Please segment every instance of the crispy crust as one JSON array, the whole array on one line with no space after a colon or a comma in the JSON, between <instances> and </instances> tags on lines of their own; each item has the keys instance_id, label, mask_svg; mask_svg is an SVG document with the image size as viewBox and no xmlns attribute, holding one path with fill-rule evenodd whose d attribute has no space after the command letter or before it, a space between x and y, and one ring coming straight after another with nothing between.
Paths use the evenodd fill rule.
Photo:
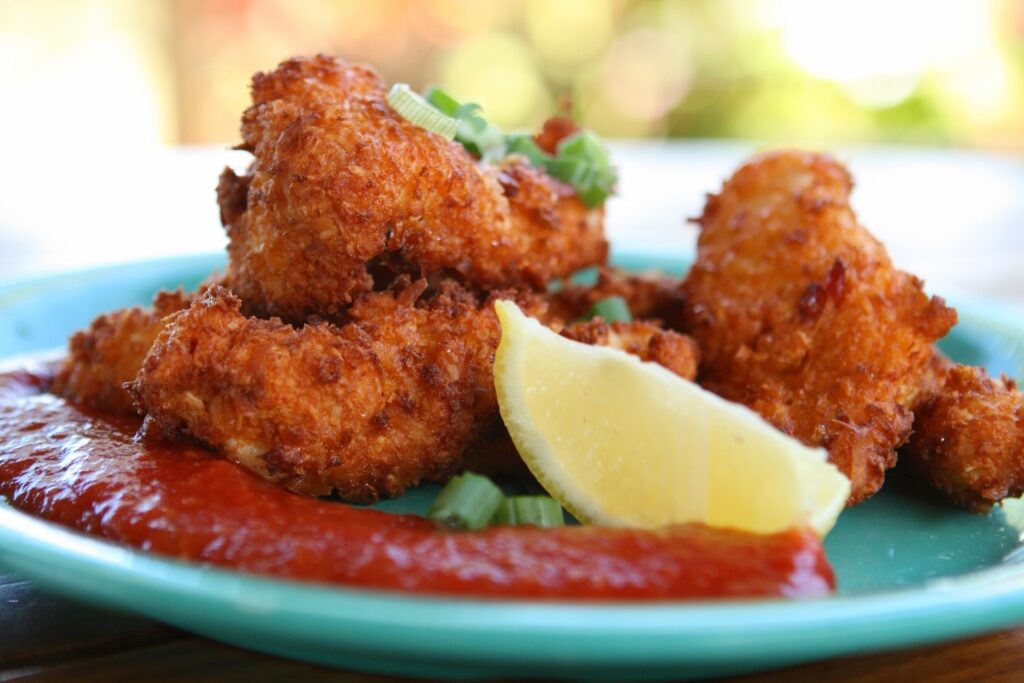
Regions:
<instances>
[{"instance_id":1,"label":"crispy crust","mask_svg":"<svg viewBox=\"0 0 1024 683\"><path fill-rule=\"evenodd\" d=\"M960 365L948 369L943 386L919 406L914 424L914 432L902 456L914 475L953 503L970 511L982 513L1004 498L1024 495L1024 398L1011 379L992 379L982 369Z\"/></svg>"},{"instance_id":2,"label":"crispy crust","mask_svg":"<svg viewBox=\"0 0 1024 683\"><path fill-rule=\"evenodd\" d=\"M414 304L426 283L365 296L350 311L353 322L340 328L324 323L295 328L279 321L245 318L240 311L240 301L225 290L216 288L178 317L158 339L131 390L147 411L146 434L196 438L267 479L300 493L319 496L335 491L353 502L370 502L382 496L394 496L423 479L444 480L459 469L464 448L497 415L490 370L500 331L490 303L482 305L461 289L450 286L426 303Z\"/></svg>"},{"instance_id":3,"label":"crispy crust","mask_svg":"<svg viewBox=\"0 0 1024 683\"><path fill-rule=\"evenodd\" d=\"M76 332L69 340L69 353L55 378L51 391L73 402L112 414L131 414L135 412L132 398L126 388L126 384L133 381L146 355L162 328L165 317L186 307L191 299L180 291L173 292L162 291L155 296L151 308L134 307L120 310L96 318L87 330Z\"/></svg>"},{"instance_id":4,"label":"crispy crust","mask_svg":"<svg viewBox=\"0 0 1024 683\"><path fill-rule=\"evenodd\" d=\"M919 280L894 268L881 244L857 223L848 201L852 183L845 169L826 155L782 150L756 157L736 172L718 195L709 196L702 218L697 260L684 284L684 328L695 336L703 353L700 381L713 391L755 409L777 427L808 444L827 448L831 459L852 481L851 505L876 493L911 429L912 411L932 362L932 343L949 331L957 316L941 299L927 297Z\"/></svg>"},{"instance_id":5,"label":"crispy crust","mask_svg":"<svg viewBox=\"0 0 1024 683\"><path fill-rule=\"evenodd\" d=\"M657 363L688 380L695 379L700 356L698 346L692 338L673 331L663 329L655 323L644 321L607 323L599 318L589 322L576 324L563 330L561 334L567 338L587 344L611 347L636 355L643 360Z\"/></svg>"},{"instance_id":6,"label":"crispy crust","mask_svg":"<svg viewBox=\"0 0 1024 683\"><path fill-rule=\"evenodd\" d=\"M370 68L323 56L291 60L252 79L253 104L242 117L243 146L256 157L244 178L225 171L218 189L222 217L230 239L228 281L249 308L295 322L314 314L335 318L353 299L375 287L371 272L382 270L424 276L446 274L479 288L543 287L550 279L605 260L608 251L603 232L603 209L587 210L570 188L514 156L497 166L478 163L463 148L403 119L387 105L385 83Z\"/></svg>"}]
</instances>

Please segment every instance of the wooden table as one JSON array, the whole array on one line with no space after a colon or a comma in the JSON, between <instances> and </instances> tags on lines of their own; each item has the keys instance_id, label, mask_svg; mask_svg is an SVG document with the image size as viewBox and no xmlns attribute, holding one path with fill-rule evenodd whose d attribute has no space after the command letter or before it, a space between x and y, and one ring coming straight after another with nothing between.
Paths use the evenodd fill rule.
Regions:
<instances>
[{"instance_id":1,"label":"wooden table","mask_svg":"<svg viewBox=\"0 0 1024 683\"><path fill-rule=\"evenodd\" d=\"M406 680L328 669L249 652L189 634L149 620L98 609L50 595L12 574L0 575L0 681L154 681L289 681L313 679L326 681L377 682ZM826 661L782 670L726 679L736 683L837 683L877 681L937 683L1024 681L1024 627L953 643L894 652Z\"/></svg>"}]
</instances>

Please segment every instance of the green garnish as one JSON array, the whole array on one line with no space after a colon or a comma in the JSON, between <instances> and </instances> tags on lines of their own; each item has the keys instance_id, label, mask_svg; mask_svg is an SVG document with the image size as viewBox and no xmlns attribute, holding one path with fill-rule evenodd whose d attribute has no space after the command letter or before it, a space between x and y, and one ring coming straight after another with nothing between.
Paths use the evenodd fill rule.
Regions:
<instances>
[{"instance_id":1,"label":"green garnish","mask_svg":"<svg viewBox=\"0 0 1024 683\"><path fill-rule=\"evenodd\" d=\"M491 521L492 526L504 525L509 526L531 525L545 528L563 526L565 522L563 512L559 502L548 496L513 496L504 499Z\"/></svg>"},{"instance_id":2,"label":"green garnish","mask_svg":"<svg viewBox=\"0 0 1024 683\"><path fill-rule=\"evenodd\" d=\"M584 316L583 320L588 321L596 317L600 317L606 322L631 322L633 318L627 303L623 297L619 296L613 296L595 302Z\"/></svg>"},{"instance_id":3,"label":"green garnish","mask_svg":"<svg viewBox=\"0 0 1024 683\"><path fill-rule=\"evenodd\" d=\"M404 118L414 124L440 135L450 141L454 138L459 127L459 121L443 113L404 83L395 83L388 93L387 100L391 107Z\"/></svg>"},{"instance_id":4,"label":"green garnish","mask_svg":"<svg viewBox=\"0 0 1024 683\"><path fill-rule=\"evenodd\" d=\"M422 101L435 108L438 113L458 123L454 138L470 152L485 162L497 162L512 154L522 155L534 166L544 169L549 175L572 186L583 203L589 208L597 207L614 191L617 180L616 170L610 163L607 151L597 136L588 131L580 131L562 140L553 156L539 147L531 136L519 133L505 134L483 117L481 107L474 103L461 103L442 89L434 87L427 91Z\"/></svg>"},{"instance_id":5,"label":"green garnish","mask_svg":"<svg viewBox=\"0 0 1024 683\"><path fill-rule=\"evenodd\" d=\"M433 502L426 516L433 521L461 530L478 530L488 526L505 526L532 525L540 527L554 527L564 525L564 515L560 504L551 497L541 495L505 496L499 487L486 476L466 472L451 479Z\"/></svg>"},{"instance_id":6,"label":"green garnish","mask_svg":"<svg viewBox=\"0 0 1024 683\"><path fill-rule=\"evenodd\" d=\"M457 117L461 104L444 90L436 86L431 86L423 95L424 99L437 109L446 115L452 117Z\"/></svg>"},{"instance_id":7,"label":"green garnish","mask_svg":"<svg viewBox=\"0 0 1024 683\"><path fill-rule=\"evenodd\" d=\"M482 108L476 103L460 103L439 87L432 87L424 95L425 101L432 105L440 112L458 121L458 128L454 139L461 144L471 153L488 162L497 161L507 156L505 138L499 129L486 121L481 114Z\"/></svg>"},{"instance_id":8,"label":"green garnish","mask_svg":"<svg viewBox=\"0 0 1024 683\"><path fill-rule=\"evenodd\" d=\"M487 477L471 473L465 473L451 479L431 505L427 517L434 521L457 529L476 530L486 527L505 498L503 492Z\"/></svg>"},{"instance_id":9,"label":"green garnish","mask_svg":"<svg viewBox=\"0 0 1024 683\"><path fill-rule=\"evenodd\" d=\"M607 151L596 135L588 131L580 131L564 139L558 144L556 157L544 165L549 174L574 187L579 197L584 204L592 208L602 203L614 190L617 180L617 173L611 165Z\"/></svg>"},{"instance_id":10,"label":"green garnish","mask_svg":"<svg viewBox=\"0 0 1024 683\"><path fill-rule=\"evenodd\" d=\"M538 146L533 137L527 134L518 133L520 134L509 134L505 136L507 148L507 154L518 154L527 158L532 165L545 168L555 158L545 152Z\"/></svg>"}]
</instances>

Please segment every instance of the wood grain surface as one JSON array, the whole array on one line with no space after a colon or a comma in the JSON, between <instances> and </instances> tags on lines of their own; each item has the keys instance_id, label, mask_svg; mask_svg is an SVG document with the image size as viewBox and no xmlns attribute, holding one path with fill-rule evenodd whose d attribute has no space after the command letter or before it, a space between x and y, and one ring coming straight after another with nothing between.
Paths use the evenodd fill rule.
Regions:
<instances>
[{"instance_id":1,"label":"wood grain surface","mask_svg":"<svg viewBox=\"0 0 1024 683\"><path fill-rule=\"evenodd\" d=\"M197 637L144 618L125 615L52 596L13 575L0 575L0 681L73 681L85 683L116 681L150 681L154 682L287 681L307 680L372 683L383 683L408 680L324 668L250 652ZM956 642L893 652L837 659L757 674L720 679L732 683L846 683L875 681L945 683L1024 681L1024 627Z\"/></svg>"}]
</instances>

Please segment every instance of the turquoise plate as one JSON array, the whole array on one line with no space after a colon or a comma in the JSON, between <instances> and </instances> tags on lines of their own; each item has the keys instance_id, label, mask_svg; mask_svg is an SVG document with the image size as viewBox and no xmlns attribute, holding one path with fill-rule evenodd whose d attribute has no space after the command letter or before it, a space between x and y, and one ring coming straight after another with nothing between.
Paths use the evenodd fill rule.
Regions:
<instances>
[{"instance_id":1,"label":"turquoise plate","mask_svg":"<svg viewBox=\"0 0 1024 683\"><path fill-rule=\"evenodd\" d=\"M1024 555L1014 517L998 509L988 516L972 516L933 502L899 485L898 476L879 496L843 514L825 546L838 574L839 593L831 598L799 602L753 601L598 605L421 597L267 579L170 560L98 541L0 506L0 565L57 592L98 604L140 613L194 632L252 649L333 666L389 674L451 678L548 677L588 680L680 679L740 673L840 655L940 641L1024 622ZM6 357L62 347L70 331L85 326L96 313L148 300L157 287L194 286L223 260L211 256L146 263L55 277L0 289L0 356ZM960 301L961 322L942 347L956 359L1020 378L1024 373L1024 325L993 308ZM647 255L625 254L616 259L621 266L681 272L683 264ZM422 487L380 507L393 511L421 511L436 488Z\"/></svg>"}]
</instances>

